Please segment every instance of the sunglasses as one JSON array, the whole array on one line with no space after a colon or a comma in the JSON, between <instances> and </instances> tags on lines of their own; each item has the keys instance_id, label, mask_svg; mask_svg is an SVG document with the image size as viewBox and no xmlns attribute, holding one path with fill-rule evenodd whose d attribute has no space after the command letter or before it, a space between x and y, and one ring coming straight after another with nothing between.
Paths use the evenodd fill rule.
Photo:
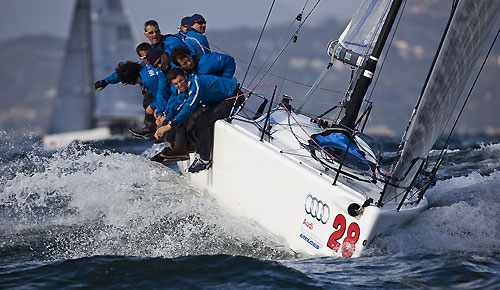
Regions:
<instances>
[{"instance_id":1,"label":"sunglasses","mask_svg":"<svg viewBox=\"0 0 500 290\"><path fill-rule=\"evenodd\" d=\"M198 21L194 23L201 25L206 24L206 21Z\"/></svg>"},{"instance_id":2,"label":"sunglasses","mask_svg":"<svg viewBox=\"0 0 500 290\"><path fill-rule=\"evenodd\" d=\"M150 35L152 35L156 33L160 33L160 32L159 28L158 30L148 31L150 32L144 32Z\"/></svg>"}]
</instances>

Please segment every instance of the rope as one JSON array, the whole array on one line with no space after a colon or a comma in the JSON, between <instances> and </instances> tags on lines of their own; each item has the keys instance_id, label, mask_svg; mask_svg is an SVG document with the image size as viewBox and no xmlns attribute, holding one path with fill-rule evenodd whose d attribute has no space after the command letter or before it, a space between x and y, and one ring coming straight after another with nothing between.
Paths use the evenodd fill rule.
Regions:
<instances>
[{"instance_id":1,"label":"rope","mask_svg":"<svg viewBox=\"0 0 500 290\"><path fill-rule=\"evenodd\" d=\"M292 36L287 42L280 52L279 53L275 58L268 68L264 73L257 83L256 86L258 86L270 70L277 60L281 55L288 45L294 38L294 36ZM297 33L306 21L317 6L321 0L318 0L314 6L308 14L304 20L299 26L295 32L294 35Z\"/></svg>"},{"instance_id":2,"label":"rope","mask_svg":"<svg viewBox=\"0 0 500 290\"><path fill-rule=\"evenodd\" d=\"M304 133L314 144L320 148L323 152L334 160L338 160L339 159L332 155L321 146L312 138L311 137L303 127L295 118L293 115L283 103L281 98L278 96L276 96L281 104L282 104L287 113L294 121ZM375 174L376 176L376 172L372 172L359 170L359 171L370 174Z\"/></svg>"},{"instance_id":3,"label":"rope","mask_svg":"<svg viewBox=\"0 0 500 290\"><path fill-rule=\"evenodd\" d=\"M260 73L264 68L265 64L267 63L278 47L278 44L281 43L284 38L289 32L296 20L295 18L294 18L286 30L281 36L279 40L280 41L277 41L275 46L271 52L266 59L258 69L257 71L250 82L250 84L252 84Z\"/></svg>"},{"instance_id":4,"label":"rope","mask_svg":"<svg viewBox=\"0 0 500 290\"><path fill-rule=\"evenodd\" d=\"M264 25L262 29L258 40L254 50L248 67L246 71L242 83L241 81L241 85L242 87L247 76L248 72L250 68L251 63L252 63L255 56L256 52L261 40L263 34L273 8L275 1L276 0L273 0L265 21Z\"/></svg>"},{"instance_id":5,"label":"rope","mask_svg":"<svg viewBox=\"0 0 500 290\"><path fill-rule=\"evenodd\" d=\"M312 85L289 79L279 75L269 72L268 74L280 79L283 80L296 84L301 85L307 87L312 87ZM238 61L244 64L248 65L248 62L245 61L232 55L227 51L224 50L212 43L210 43L211 45L220 51L226 54L230 55ZM319 87L318 89L329 92L340 94L344 94L345 92L337 90L330 89ZM250 65L251 68L258 69L256 66ZM243 66L241 65L237 63L237 65Z\"/></svg>"},{"instance_id":6,"label":"rope","mask_svg":"<svg viewBox=\"0 0 500 290\"><path fill-rule=\"evenodd\" d=\"M285 68L283 75L285 79L287 75L290 62L294 54L294 49L295 49L298 37L298 33L297 31L294 35L293 44L286 63ZM310 0L306 0L301 12L296 16L295 20L299 21L299 26L302 21L302 16L307 5L309 1ZM279 94L281 95L283 91L284 85L284 79L282 79L280 86L278 90Z\"/></svg>"}]
</instances>

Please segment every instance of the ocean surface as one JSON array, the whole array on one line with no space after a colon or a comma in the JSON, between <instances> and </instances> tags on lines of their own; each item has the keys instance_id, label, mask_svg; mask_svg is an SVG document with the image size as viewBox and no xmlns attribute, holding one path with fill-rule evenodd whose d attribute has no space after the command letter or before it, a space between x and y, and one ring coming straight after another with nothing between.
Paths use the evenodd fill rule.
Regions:
<instances>
[{"instance_id":1,"label":"ocean surface","mask_svg":"<svg viewBox=\"0 0 500 290\"><path fill-rule=\"evenodd\" d=\"M44 151L40 137L10 138L6 132L0 134L0 289L132 288L137 289L427 289L500 289L500 138L472 136L452 140L450 150L440 171L437 184L426 193L431 207L417 218L387 236L382 237L358 259L299 256L281 243L280 239L251 221L230 215L222 210L214 199L197 191L179 173L175 166L168 166L148 161L154 150L148 142L127 138L122 138L92 143L76 144L54 152ZM397 139L382 143L389 156L397 150Z\"/></svg>"}]
</instances>

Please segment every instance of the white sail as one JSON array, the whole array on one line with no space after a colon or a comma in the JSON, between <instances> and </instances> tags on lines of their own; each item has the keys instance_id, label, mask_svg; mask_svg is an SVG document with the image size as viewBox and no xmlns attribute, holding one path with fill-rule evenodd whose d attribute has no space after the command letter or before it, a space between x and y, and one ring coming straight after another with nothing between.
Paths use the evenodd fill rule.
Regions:
<instances>
[{"instance_id":1,"label":"white sail","mask_svg":"<svg viewBox=\"0 0 500 290\"><path fill-rule=\"evenodd\" d=\"M131 17L125 8L121 0L92 0L92 34L94 69L94 80L102 79L109 76L114 70L119 62L130 60L134 60L138 61L138 57L135 51L138 41L138 37L133 33ZM95 104L96 102L95 115L98 123L105 126L110 123L122 120L131 120L135 119L140 120L144 117L144 111L142 105L142 96L139 87L124 86L120 84L106 89L95 94Z\"/></svg>"},{"instance_id":2,"label":"white sail","mask_svg":"<svg viewBox=\"0 0 500 290\"><path fill-rule=\"evenodd\" d=\"M447 33L426 87L415 115L404 139L405 144L400 157L393 171L392 177L396 181L404 179L399 185L403 187L408 186L415 175L422 160L426 158L435 142L443 132L453 112L472 69L477 60L484 42L494 24L500 9L500 0L465 0L458 3ZM393 199L400 190L391 189L385 194L383 202Z\"/></svg>"},{"instance_id":3,"label":"white sail","mask_svg":"<svg viewBox=\"0 0 500 290\"><path fill-rule=\"evenodd\" d=\"M58 93L56 101L50 133L54 134L68 132L87 130L98 127L107 127L120 124L133 123L141 120L145 114L142 105L142 96L139 89L118 85L110 89L103 90L96 95L93 90L93 84L96 79L103 79L111 74L119 62L129 60L137 60L135 49L137 41L133 34L130 23L131 19L125 11L121 0L107 0L103 1L91 0L78 0L76 3L70 33L67 42Z\"/></svg>"},{"instance_id":4,"label":"white sail","mask_svg":"<svg viewBox=\"0 0 500 290\"><path fill-rule=\"evenodd\" d=\"M359 7L339 39L339 43L345 48L362 55L369 55L371 52L377 40L386 15L389 10L392 0L365 0Z\"/></svg>"},{"instance_id":5,"label":"white sail","mask_svg":"<svg viewBox=\"0 0 500 290\"><path fill-rule=\"evenodd\" d=\"M84 130L94 127L94 118L93 114L94 106L94 101L92 87L94 77L93 74L93 64L91 52L90 2L87 0L78 0L75 7L69 39L67 41L61 76L59 83L58 95L56 100L52 123L50 130L53 133Z\"/></svg>"}]
</instances>

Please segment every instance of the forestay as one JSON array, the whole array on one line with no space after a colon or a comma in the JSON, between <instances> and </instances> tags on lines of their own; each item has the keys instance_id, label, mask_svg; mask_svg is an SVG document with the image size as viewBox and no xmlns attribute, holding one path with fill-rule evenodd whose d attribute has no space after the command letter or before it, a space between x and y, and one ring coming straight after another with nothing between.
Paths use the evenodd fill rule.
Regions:
<instances>
[{"instance_id":1,"label":"forestay","mask_svg":"<svg viewBox=\"0 0 500 290\"><path fill-rule=\"evenodd\" d=\"M394 182L404 179L399 185L403 187L408 186L417 172L419 166L428 155L434 143L443 132L452 114L471 71L481 52L482 47L495 21L500 8L500 1L494 0L469 0L459 2L452 19L447 33L427 85L424 90L418 107L407 132L403 138L404 146L399 159L394 168L392 177ZM391 200L401 191L390 187L384 196L383 203Z\"/></svg>"}]
</instances>

